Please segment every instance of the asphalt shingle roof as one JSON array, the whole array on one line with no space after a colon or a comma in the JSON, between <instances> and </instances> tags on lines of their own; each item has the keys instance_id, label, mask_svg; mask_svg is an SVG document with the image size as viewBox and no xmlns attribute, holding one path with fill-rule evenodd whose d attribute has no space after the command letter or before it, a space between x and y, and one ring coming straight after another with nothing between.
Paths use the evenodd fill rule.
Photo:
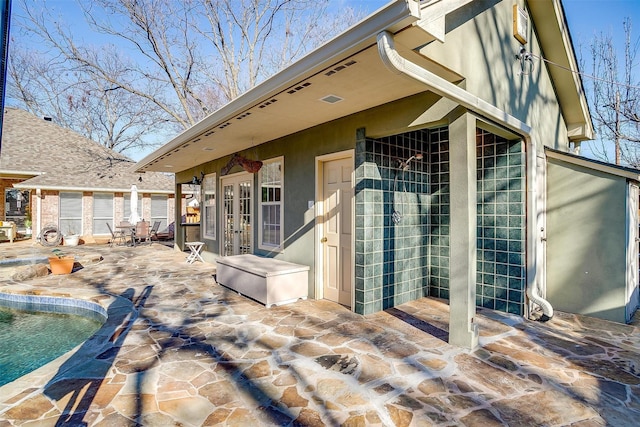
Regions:
<instances>
[{"instance_id":1,"label":"asphalt shingle roof","mask_svg":"<svg viewBox=\"0 0 640 427\"><path fill-rule=\"evenodd\" d=\"M21 174L34 176L15 186L22 188L62 189L117 191L129 191L132 184L136 184L139 191L169 193L174 193L174 175L157 172L150 172L142 174L130 172L136 163L129 158L105 147L70 130L20 109L7 107L4 112L2 143L0 154L0 176L16 176Z\"/></svg>"}]
</instances>

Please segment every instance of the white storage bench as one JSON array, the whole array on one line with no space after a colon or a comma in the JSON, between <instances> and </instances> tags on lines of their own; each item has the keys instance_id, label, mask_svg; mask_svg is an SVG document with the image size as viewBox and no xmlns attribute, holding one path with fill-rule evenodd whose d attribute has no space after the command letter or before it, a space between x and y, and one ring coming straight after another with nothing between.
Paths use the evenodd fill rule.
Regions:
<instances>
[{"instance_id":1,"label":"white storage bench","mask_svg":"<svg viewBox=\"0 0 640 427\"><path fill-rule=\"evenodd\" d=\"M268 307L272 305L278 305L295 301L299 299L306 299L308 295L308 277L309 267L276 259L256 256L251 254L238 255L223 257L216 260L217 266L217 283L236 291L240 294L251 298L264 304Z\"/></svg>"}]
</instances>

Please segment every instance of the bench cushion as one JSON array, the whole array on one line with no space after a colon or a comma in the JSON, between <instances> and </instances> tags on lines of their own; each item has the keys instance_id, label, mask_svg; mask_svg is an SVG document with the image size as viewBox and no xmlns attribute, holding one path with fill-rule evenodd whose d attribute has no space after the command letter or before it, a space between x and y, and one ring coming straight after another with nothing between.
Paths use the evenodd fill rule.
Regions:
<instances>
[{"instance_id":1,"label":"bench cushion","mask_svg":"<svg viewBox=\"0 0 640 427\"><path fill-rule=\"evenodd\" d=\"M218 265L222 264L240 270L264 277L270 277L310 270L308 266L296 264L272 258L267 258L249 254L241 255L229 256L221 258L216 261Z\"/></svg>"}]
</instances>

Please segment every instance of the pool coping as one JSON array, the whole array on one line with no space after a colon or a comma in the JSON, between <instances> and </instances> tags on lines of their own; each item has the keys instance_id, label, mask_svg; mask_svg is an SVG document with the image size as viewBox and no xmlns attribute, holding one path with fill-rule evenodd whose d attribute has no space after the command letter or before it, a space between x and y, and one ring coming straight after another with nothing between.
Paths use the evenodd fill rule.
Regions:
<instances>
[{"instance_id":1,"label":"pool coping","mask_svg":"<svg viewBox=\"0 0 640 427\"><path fill-rule=\"evenodd\" d=\"M92 289L77 289L56 287L56 290L23 284L0 285L0 299L19 302L31 302L83 308L96 312L104 316L103 326L109 322L109 310L114 307L135 311L131 301L121 296L102 293ZM5 385L0 386L0 416L8 410L35 394L39 394L52 378L58 373L61 366L66 362L87 342L93 340L98 344L106 344L110 336L100 336L100 329L86 340L67 352L46 364ZM96 344L96 352L101 351L101 346Z\"/></svg>"}]
</instances>

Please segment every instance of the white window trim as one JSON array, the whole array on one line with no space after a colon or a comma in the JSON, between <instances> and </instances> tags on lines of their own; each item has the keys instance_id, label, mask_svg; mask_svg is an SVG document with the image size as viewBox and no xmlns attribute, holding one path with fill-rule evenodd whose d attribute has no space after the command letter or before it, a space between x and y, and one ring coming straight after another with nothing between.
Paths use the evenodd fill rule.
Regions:
<instances>
[{"instance_id":1,"label":"white window trim","mask_svg":"<svg viewBox=\"0 0 640 427\"><path fill-rule=\"evenodd\" d=\"M202 230L204 238L212 240L216 240L218 226L217 221L218 196L217 189L217 174L215 173L205 175L202 181L202 198L201 218ZM207 199L207 194L213 194L214 203L213 208L213 230L208 230L208 220L207 216L208 212ZM209 188L204 184L210 181L213 183L213 188Z\"/></svg>"},{"instance_id":2,"label":"white window trim","mask_svg":"<svg viewBox=\"0 0 640 427\"><path fill-rule=\"evenodd\" d=\"M272 163L279 162L280 164L281 181L280 200L279 202L262 202L262 173L258 173L258 178L257 196L259 205L258 212L258 249L274 252L282 252L284 249L284 178L284 156L278 157L263 161L263 166ZM276 246L263 243L263 206L265 205L280 206L280 245Z\"/></svg>"}]
</instances>

